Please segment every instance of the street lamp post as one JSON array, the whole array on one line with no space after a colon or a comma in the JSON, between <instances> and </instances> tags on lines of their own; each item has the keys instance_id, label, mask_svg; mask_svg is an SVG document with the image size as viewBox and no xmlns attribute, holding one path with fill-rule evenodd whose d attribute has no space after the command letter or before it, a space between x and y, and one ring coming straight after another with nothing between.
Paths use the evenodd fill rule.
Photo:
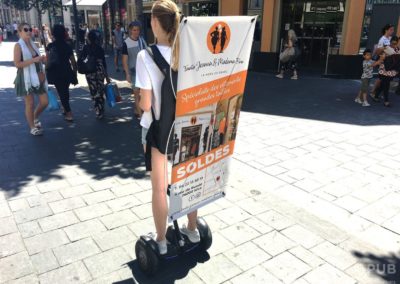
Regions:
<instances>
[{"instance_id":1,"label":"street lamp post","mask_svg":"<svg viewBox=\"0 0 400 284\"><path fill-rule=\"evenodd\" d=\"M79 29L78 12L77 7L76 0L72 0L73 8L74 19L75 31L75 45L77 55L79 51L79 46L78 37Z\"/></svg>"}]
</instances>

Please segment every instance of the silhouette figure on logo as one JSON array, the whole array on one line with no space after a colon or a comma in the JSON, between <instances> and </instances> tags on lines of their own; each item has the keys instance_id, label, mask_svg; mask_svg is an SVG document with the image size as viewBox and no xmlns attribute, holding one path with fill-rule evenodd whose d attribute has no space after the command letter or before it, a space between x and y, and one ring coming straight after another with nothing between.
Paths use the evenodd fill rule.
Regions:
<instances>
[{"instance_id":1,"label":"silhouette figure on logo","mask_svg":"<svg viewBox=\"0 0 400 284\"><path fill-rule=\"evenodd\" d=\"M211 42L213 47L213 51L214 55L216 53L215 51L217 43L218 43L220 34L218 30L218 26L217 28L216 26L215 31L214 31L210 34L211 38Z\"/></svg>"},{"instance_id":2,"label":"silhouette figure on logo","mask_svg":"<svg viewBox=\"0 0 400 284\"><path fill-rule=\"evenodd\" d=\"M223 27L221 33L221 41L220 43L221 49L220 53L223 53L223 51L225 44L227 40L227 36L226 29L227 28Z\"/></svg>"}]
</instances>

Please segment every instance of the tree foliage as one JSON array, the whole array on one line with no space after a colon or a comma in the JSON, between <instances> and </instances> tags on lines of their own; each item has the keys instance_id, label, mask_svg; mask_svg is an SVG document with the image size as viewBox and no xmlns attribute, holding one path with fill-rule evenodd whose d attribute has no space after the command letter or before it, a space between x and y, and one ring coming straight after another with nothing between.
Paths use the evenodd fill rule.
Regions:
<instances>
[{"instance_id":1,"label":"tree foliage","mask_svg":"<svg viewBox=\"0 0 400 284\"><path fill-rule=\"evenodd\" d=\"M9 6L11 6L19 10L24 10L28 11L34 8L41 14L45 13L45 11L52 7L56 8L60 8L62 6L62 2L59 0L4 0L3 3Z\"/></svg>"}]
</instances>

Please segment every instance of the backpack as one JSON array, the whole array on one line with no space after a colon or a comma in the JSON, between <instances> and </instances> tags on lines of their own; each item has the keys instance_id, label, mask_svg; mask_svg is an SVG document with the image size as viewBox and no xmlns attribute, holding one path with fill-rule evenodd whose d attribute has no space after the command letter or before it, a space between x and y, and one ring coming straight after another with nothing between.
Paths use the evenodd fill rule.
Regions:
<instances>
[{"instance_id":1,"label":"backpack","mask_svg":"<svg viewBox=\"0 0 400 284\"><path fill-rule=\"evenodd\" d=\"M146 138L146 168L149 172L151 169L151 147L157 148L162 154L171 154L173 151L173 131L172 127L175 120L176 99L174 93L177 87L177 83L178 73L170 69L170 65L164 58L155 44L146 48L147 51L153 59L155 63L162 73L163 73L164 77L161 87L161 100L160 117L157 121L152 107L151 110L153 121L148 131Z\"/></svg>"},{"instance_id":2,"label":"backpack","mask_svg":"<svg viewBox=\"0 0 400 284\"><path fill-rule=\"evenodd\" d=\"M78 72L81 74L86 74L95 73L97 70L97 61L95 56L91 54L91 51L89 46L86 47L87 52L82 52L81 57L80 55L77 62Z\"/></svg>"},{"instance_id":3,"label":"backpack","mask_svg":"<svg viewBox=\"0 0 400 284\"><path fill-rule=\"evenodd\" d=\"M52 45L50 49L48 51L49 54L46 66L46 69L52 71L56 71L58 67L60 64L60 58L59 54L55 45Z\"/></svg>"}]
</instances>

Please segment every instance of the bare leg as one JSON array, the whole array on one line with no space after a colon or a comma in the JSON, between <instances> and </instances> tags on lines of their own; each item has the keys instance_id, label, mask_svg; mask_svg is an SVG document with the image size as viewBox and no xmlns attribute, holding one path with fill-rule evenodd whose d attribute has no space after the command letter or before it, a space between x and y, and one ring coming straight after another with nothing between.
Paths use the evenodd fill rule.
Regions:
<instances>
[{"instance_id":1,"label":"bare leg","mask_svg":"<svg viewBox=\"0 0 400 284\"><path fill-rule=\"evenodd\" d=\"M187 215L188 219L188 224L187 228L192 231L194 231L197 227L197 211L198 210L194 211Z\"/></svg>"},{"instance_id":2,"label":"bare leg","mask_svg":"<svg viewBox=\"0 0 400 284\"><path fill-rule=\"evenodd\" d=\"M365 92L363 93L362 94L362 98L363 102L368 102L367 97L367 93ZM360 100L361 98L361 93L360 95Z\"/></svg>"},{"instance_id":3,"label":"bare leg","mask_svg":"<svg viewBox=\"0 0 400 284\"><path fill-rule=\"evenodd\" d=\"M48 98L47 94L42 94L38 96L39 98L39 103L35 111L34 116L35 119L39 119L38 118L45 108L47 107L48 103Z\"/></svg>"},{"instance_id":4,"label":"bare leg","mask_svg":"<svg viewBox=\"0 0 400 284\"><path fill-rule=\"evenodd\" d=\"M380 86L381 82L382 81L378 78L375 82L373 90L372 89L371 94L374 98L376 94L376 92Z\"/></svg>"},{"instance_id":5,"label":"bare leg","mask_svg":"<svg viewBox=\"0 0 400 284\"><path fill-rule=\"evenodd\" d=\"M34 124L34 99L33 95L28 95L24 97L25 103L25 114L28 124L30 128L31 129L35 127Z\"/></svg>"},{"instance_id":6,"label":"bare leg","mask_svg":"<svg viewBox=\"0 0 400 284\"><path fill-rule=\"evenodd\" d=\"M153 216L156 228L157 236L157 241L161 241L165 240L167 220L168 209L166 197L166 187L168 184L168 182L166 174L167 170L167 166L165 162L165 155L161 154L156 148L151 148L152 153L152 170L151 174L152 188L152 206Z\"/></svg>"}]
</instances>

